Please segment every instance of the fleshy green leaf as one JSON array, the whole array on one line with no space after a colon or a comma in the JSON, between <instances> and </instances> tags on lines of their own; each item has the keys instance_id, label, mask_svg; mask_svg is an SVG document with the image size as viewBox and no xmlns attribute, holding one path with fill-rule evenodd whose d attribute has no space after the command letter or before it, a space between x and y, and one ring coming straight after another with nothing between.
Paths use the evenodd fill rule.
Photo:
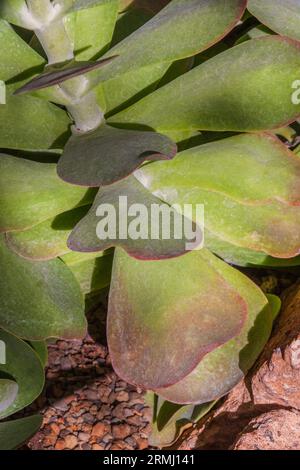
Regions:
<instances>
[{"instance_id":1,"label":"fleshy green leaf","mask_svg":"<svg viewBox=\"0 0 300 470\"><path fill-rule=\"evenodd\" d=\"M170 204L204 204L205 214L205 227L211 235L239 247L265 253L270 256L281 258L292 258L300 253L300 235L299 231L300 215L299 198L299 160L290 152L284 149L277 139L266 135L254 136L243 135L193 148L182 153L169 162L157 162L142 168L136 172L136 177L155 195ZM226 166L231 171L223 171Z\"/></svg>"},{"instance_id":2,"label":"fleshy green leaf","mask_svg":"<svg viewBox=\"0 0 300 470\"><path fill-rule=\"evenodd\" d=\"M0 148L23 149L29 149L36 150L52 148L61 148L69 134L69 130L70 120L65 112L54 105L40 99L29 96L20 96L22 97L11 96L12 91L12 87L7 87L7 100L5 105L0 105L0 126L1 130L0 139Z\"/></svg>"},{"instance_id":3,"label":"fleshy green leaf","mask_svg":"<svg viewBox=\"0 0 300 470\"><path fill-rule=\"evenodd\" d=\"M128 37L111 49L110 53L120 55L117 60L101 72L102 82L138 68L165 62L170 63L177 60L194 55L209 47L226 35L240 19L246 7L246 1L241 0L196 0L173 0L148 22Z\"/></svg>"},{"instance_id":4,"label":"fleshy green leaf","mask_svg":"<svg viewBox=\"0 0 300 470\"><path fill-rule=\"evenodd\" d=\"M248 0L248 10L264 24L274 31L282 35L298 40L300 39L300 0Z\"/></svg>"},{"instance_id":5,"label":"fleshy green leaf","mask_svg":"<svg viewBox=\"0 0 300 470\"><path fill-rule=\"evenodd\" d=\"M41 340L50 337L80 338L86 333L86 321L84 315L84 301L78 283L69 269L62 261L57 259L45 262L34 262L21 258L7 248L2 235L0 247L0 257L3 274L0 279L0 326L6 330L23 338L31 340Z\"/></svg>"},{"instance_id":6,"label":"fleshy green leaf","mask_svg":"<svg viewBox=\"0 0 300 470\"><path fill-rule=\"evenodd\" d=\"M184 234L181 238L176 238L175 223L179 220L184 227L184 218L168 205L164 205L165 217L170 216L170 236L165 239L160 222L156 217L151 217L153 205L156 205L158 209L162 202L152 195L132 176L119 182L99 190L92 207L88 213L75 227L68 240L68 247L74 251L84 252L103 251L114 246L121 246L132 256L138 259L159 259L177 257L187 252L186 246L188 242L202 241L201 227L194 227L195 239L188 241ZM130 206L134 212L129 214L127 212ZM145 212L141 212L140 205L142 206Z\"/></svg>"},{"instance_id":7,"label":"fleshy green leaf","mask_svg":"<svg viewBox=\"0 0 300 470\"><path fill-rule=\"evenodd\" d=\"M157 390L157 393L173 403L205 403L220 398L231 390L243 377L254 363L261 352L271 333L273 321L280 308L280 302L272 297L269 302L255 284L238 271L214 258L214 266L224 275L225 279L235 287L247 303L248 311L248 317L240 334L235 338L206 355L193 371L181 381L170 387Z\"/></svg>"},{"instance_id":8,"label":"fleshy green leaf","mask_svg":"<svg viewBox=\"0 0 300 470\"><path fill-rule=\"evenodd\" d=\"M168 138L157 133L112 128L105 125L100 127L95 131L84 134L75 134L70 138L58 163L57 171L59 176L65 181L74 184L93 187L97 187L111 184L126 177L147 160L168 159L173 158L176 153L177 149L176 145Z\"/></svg>"},{"instance_id":9,"label":"fleshy green leaf","mask_svg":"<svg viewBox=\"0 0 300 470\"><path fill-rule=\"evenodd\" d=\"M86 294L97 291L109 286L111 278L112 265L113 259L113 254L105 252L102 256L88 260L82 261L78 263L74 263L69 265L69 267L73 273L80 285L82 292ZM67 260L63 257L62 257L63 261Z\"/></svg>"},{"instance_id":10,"label":"fleshy green leaf","mask_svg":"<svg viewBox=\"0 0 300 470\"><path fill-rule=\"evenodd\" d=\"M24 230L40 223L63 212L76 207L80 207L92 202L94 197L94 191L69 185L63 182L56 174L56 165L51 163L41 163L20 158L9 155L0 154L0 180L1 192L0 215L0 232L19 230Z\"/></svg>"},{"instance_id":11,"label":"fleshy green leaf","mask_svg":"<svg viewBox=\"0 0 300 470\"><path fill-rule=\"evenodd\" d=\"M0 340L4 342L6 346L6 355L7 357L6 364L0 364L0 374L6 374L13 378L18 385L18 393L13 403L4 411L0 412L0 418L4 418L13 414L30 404L40 395L44 384L44 373L41 361L32 348L27 343L3 330L0 330ZM20 305L20 311L22 311L22 307Z\"/></svg>"},{"instance_id":12,"label":"fleshy green leaf","mask_svg":"<svg viewBox=\"0 0 300 470\"><path fill-rule=\"evenodd\" d=\"M147 126L163 133L188 130L239 131L254 131L278 128L289 122L295 121L300 114L300 105L292 104L293 82L299 79L300 59L300 47L298 43L283 37L271 36L259 39L251 40L230 49L207 61L148 96L126 110L110 118L110 123L133 123Z\"/></svg>"},{"instance_id":13,"label":"fleshy green leaf","mask_svg":"<svg viewBox=\"0 0 300 470\"><path fill-rule=\"evenodd\" d=\"M6 234L6 239L9 246L13 251L24 258L39 261L52 259L65 254L70 251L67 245L67 240L72 230L75 226L87 213L89 206L84 206L79 208L60 214L37 225L25 231L20 231L10 232Z\"/></svg>"},{"instance_id":14,"label":"fleshy green leaf","mask_svg":"<svg viewBox=\"0 0 300 470\"><path fill-rule=\"evenodd\" d=\"M42 423L42 415L35 415L4 423L0 423L0 450L11 450L15 449L26 442L27 440L35 434L40 427Z\"/></svg>"},{"instance_id":15,"label":"fleshy green leaf","mask_svg":"<svg viewBox=\"0 0 300 470\"><path fill-rule=\"evenodd\" d=\"M19 26L23 26L22 16L22 12L27 9L27 8L25 0L1 0L0 5L0 16L11 23Z\"/></svg>"},{"instance_id":16,"label":"fleshy green leaf","mask_svg":"<svg viewBox=\"0 0 300 470\"><path fill-rule=\"evenodd\" d=\"M223 240L214 234L211 234L206 228L205 235L205 246L211 251L216 254L228 263L240 266L250 267L261 266L279 268L296 266L300 266L300 256L284 259L271 257L262 252L254 251L246 248L242 248L233 244Z\"/></svg>"},{"instance_id":17,"label":"fleshy green leaf","mask_svg":"<svg viewBox=\"0 0 300 470\"><path fill-rule=\"evenodd\" d=\"M5 412L6 409L11 406L13 402L14 402L18 392L18 386L16 382L12 380L4 378L1 378L1 370L0 372L0 413ZM0 361L0 366L2 363L2 361Z\"/></svg>"},{"instance_id":18,"label":"fleshy green leaf","mask_svg":"<svg viewBox=\"0 0 300 470\"><path fill-rule=\"evenodd\" d=\"M78 11L69 16L66 25L68 35L72 37L77 60L91 60L96 56L105 52L109 47L117 18L118 6L118 0L112 0L108 3L105 3L91 8Z\"/></svg>"},{"instance_id":19,"label":"fleshy green leaf","mask_svg":"<svg viewBox=\"0 0 300 470\"><path fill-rule=\"evenodd\" d=\"M108 321L108 341L113 365L115 370L124 380L148 389L155 389L173 384L181 380L192 371L207 354L239 334L247 316L246 304L238 291L239 286L233 286L225 280L221 269L216 269L214 256L203 250L191 252L180 258L162 262L154 261L143 262L135 260L120 250L116 250L110 295Z\"/></svg>"},{"instance_id":20,"label":"fleshy green leaf","mask_svg":"<svg viewBox=\"0 0 300 470\"><path fill-rule=\"evenodd\" d=\"M182 406L165 401L159 397L155 397L156 401L155 408L156 412L152 424L152 431L149 440L149 445L157 447L169 447L177 440L186 428L191 426L191 424L196 422L208 413L215 403L215 402L196 406L192 405L186 405ZM149 405L149 399L146 399L146 400Z\"/></svg>"},{"instance_id":21,"label":"fleshy green leaf","mask_svg":"<svg viewBox=\"0 0 300 470\"><path fill-rule=\"evenodd\" d=\"M44 367L46 367L48 360L48 354L47 343L44 341L30 341L30 344L40 359L43 366Z\"/></svg>"},{"instance_id":22,"label":"fleshy green leaf","mask_svg":"<svg viewBox=\"0 0 300 470\"><path fill-rule=\"evenodd\" d=\"M26 75L31 75L33 71L40 68L44 63L44 59L38 54L25 42L21 38L7 22L0 19L0 38L1 42L0 55L0 79L6 81L14 78L13 83L26 79ZM0 15L1 13L1 6L0 8Z\"/></svg>"},{"instance_id":23,"label":"fleshy green leaf","mask_svg":"<svg viewBox=\"0 0 300 470\"><path fill-rule=\"evenodd\" d=\"M55 0L55 3L62 5L66 11L77 11L83 9L85 9L99 5L109 3L113 0Z\"/></svg>"}]
</instances>

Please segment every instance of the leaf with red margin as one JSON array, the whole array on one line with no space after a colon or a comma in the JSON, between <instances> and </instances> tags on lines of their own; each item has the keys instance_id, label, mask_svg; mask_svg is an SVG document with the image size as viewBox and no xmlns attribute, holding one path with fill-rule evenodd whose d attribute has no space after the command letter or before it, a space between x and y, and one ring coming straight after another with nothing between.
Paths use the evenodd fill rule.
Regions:
<instances>
[{"instance_id":1,"label":"leaf with red margin","mask_svg":"<svg viewBox=\"0 0 300 470\"><path fill-rule=\"evenodd\" d=\"M287 38L272 35L267 37L247 41L224 52L201 64L185 74L141 100L129 108L109 118L108 122L120 125L138 123L166 134L177 131L190 130L232 131L243 132L276 129L296 120L300 115L300 105L292 102L293 83L299 79L300 61L300 43Z\"/></svg>"},{"instance_id":2,"label":"leaf with red margin","mask_svg":"<svg viewBox=\"0 0 300 470\"><path fill-rule=\"evenodd\" d=\"M259 288L240 272L226 265L215 258L214 265L219 265L218 271L222 273L227 281L236 288L247 304L249 314L241 332L238 336L205 356L192 373L176 384L170 387L157 390L158 394L170 401L182 404L199 404L220 398L230 391L243 377L254 363L261 352L271 333L273 322L280 309L280 301L277 297L269 296L269 303Z\"/></svg>"},{"instance_id":3,"label":"leaf with red margin","mask_svg":"<svg viewBox=\"0 0 300 470\"><path fill-rule=\"evenodd\" d=\"M108 324L108 343L114 369L124 380L147 389L155 389L172 385L181 380L191 372L207 354L239 334L247 317L247 306L237 289L232 287L207 259L214 257L210 254L203 255L203 250L193 251L183 257L162 262L156 261L143 262L134 259L118 248L115 255L109 303Z\"/></svg>"},{"instance_id":4,"label":"leaf with red margin","mask_svg":"<svg viewBox=\"0 0 300 470\"><path fill-rule=\"evenodd\" d=\"M10 249L22 257L37 261L49 260L70 252L67 246L67 239L75 225L85 216L90 206L87 205L56 215L52 218L46 220L24 231L15 231L6 233L6 241Z\"/></svg>"},{"instance_id":5,"label":"leaf with red margin","mask_svg":"<svg viewBox=\"0 0 300 470\"><path fill-rule=\"evenodd\" d=\"M175 159L169 162L159 162L142 167L134 175L155 195L169 204L203 204L205 211L205 227L211 235L227 243L266 254L278 258L292 258L300 254L300 241L299 168L297 158L288 151L282 149L277 140L268 136L250 136L244 135L190 149L177 155ZM230 170L224 173L222 162Z\"/></svg>"},{"instance_id":6,"label":"leaf with red margin","mask_svg":"<svg viewBox=\"0 0 300 470\"><path fill-rule=\"evenodd\" d=\"M66 145L63 154L58 163L57 170L58 174L64 181L81 186L98 187L112 184L128 176L142 164L147 160L170 159L176 155L177 147L169 138L158 133L119 129L103 125L94 131L82 134L77 133L72 136Z\"/></svg>"},{"instance_id":7,"label":"leaf with red margin","mask_svg":"<svg viewBox=\"0 0 300 470\"><path fill-rule=\"evenodd\" d=\"M251 14L253 14L260 21L274 31L282 35L290 37L293 39L300 40L300 0L248 0L248 4L247 7Z\"/></svg>"},{"instance_id":8,"label":"leaf with red margin","mask_svg":"<svg viewBox=\"0 0 300 470\"><path fill-rule=\"evenodd\" d=\"M169 163L159 162L153 165L142 168L136 173L137 177L146 178L148 186L151 180L158 181L164 186L170 176L175 187L179 184L181 189L189 191L196 186L202 189L230 197L236 201L251 205L261 205L273 202L278 202L292 206L300 206L300 158L292 152L274 135L265 133L259 134L242 134L212 142L188 149L180 153Z\"/></svg>"},{"instance_id":9,"label":"leaf with red margin","mask_svg":"<svg viewBox=\"0 0 300 470\"><path fill-rule=\"evenodd\" d=\"M119 55L118 59L101 71L101 81L110 80L131 71L137 70L143 67L157 64L168 63L194 55L210 47L219 41L231 31L241 18L245 10L247 1L243 0L192 0L172 0L150 20L111 49L104 57L113 54Z\"/></svg>"},{"instance_id":10,"label":"leaf with red margin","mask_svg":"<svg viewBox=\"0 0 300 470\"><path fill-rule=\"evenodd\" d=\"M68 246L71 250L81 252L92 252L103 251L114 246L120 246L132 256L138 259L151 260L166 259L183 255L187 252L187 243L202 243L202 228L195 225L191 227L194 231L193 240L188 240L184 234L179 238L175 228L179 226L185 227L186 218L154 196L132 176L112 185L106 187L99 190L92 207L88 213L74 228L68 240ZM157 217L152 217L153 206L157 208L163 206L164 216L170 218L170 236L166 238L162 231L163 225ZM102 224L102 229L105 233L105 239L99 239L98 223ZM136 239L131 236L131 227L140 233L140 238ZM98 208L102 208L100 213Z\"/></svg>"}]
</instances>

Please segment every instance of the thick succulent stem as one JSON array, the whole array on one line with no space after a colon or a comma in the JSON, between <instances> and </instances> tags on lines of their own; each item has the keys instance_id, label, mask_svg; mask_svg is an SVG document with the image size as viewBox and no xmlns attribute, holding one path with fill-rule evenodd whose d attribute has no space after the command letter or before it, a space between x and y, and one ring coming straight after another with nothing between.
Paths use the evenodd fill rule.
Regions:
<instances>
[{"instance_id":1,"label":"thick succulent stem","mask_svg":"<svg viewBox=\"0 0 300 470\"><path fill-rule=\"evenodd\" d=\"M64 22L64 13L62 8L59 4L54 4L49 0L27 0L27 4L36 36L39 40L47 56L49 65L65 62L74 58L73 45L66 30ZM91 90L85 96L83 92L89 82L85 76L81 76L60 84L61 88L69 98L69 103L67 107L75 122L75 128L77 132L88 132L98 127L104 119L104 115L100 107L98 106L95 93Z\"/></svg>"}]
</instances>

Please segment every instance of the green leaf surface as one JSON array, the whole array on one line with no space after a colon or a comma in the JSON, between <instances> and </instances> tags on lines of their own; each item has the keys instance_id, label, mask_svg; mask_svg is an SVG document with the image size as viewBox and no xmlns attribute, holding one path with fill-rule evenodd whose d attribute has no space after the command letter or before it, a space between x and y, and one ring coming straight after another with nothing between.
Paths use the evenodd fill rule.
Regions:
<instances>
[{"instance_id":1,"label":"green leaf surface","mask_svg":"<svg viewBox=\"0 0 300 470\"><path fill-rule=\"evenodd\" d=\"M16 397L18 393L18 386L16 382L12 380L4 378L1 378L1 370L0 372L0 413L5 412L6 409L10 407L15 400ZM2 362L1 360L0 364L1 366Z\"/></svg>"},{"instance_id":2,"label":"green leaf surface","mask_svg":"<svg viewBox=\"0 0 300 470\"><path fill-rule=\"evenodd\" d=\"M67 184L60 179L56 173L56 164L48 163L42 163L15 157L11 155L0 154L0 180L1 192L0 215L0 230L1 232L27 229L47 220L65 211L80 207L92 202L94 197L94 191L88 190Z\"/></svg>"},{"instance_id":3,"label":"green leaf surface","mask_svg":"<svg viewBox=\"0 0 300 470\"><path fill-rule=\"evenodd\" d=\"M140 102L110 118L110 123L144 125L163 133L186 130L238 131L255 131L278 128L297 119L300 114L300 105L292 104L293 82L299 79L300 59L300 44L284 37L270 36L265 38L251 40L230 49L207 61L141 100Z\"/></svg>"},{"instance_id":4,"label":"green leaf surface","mask_svg":"<svg viewBox=\"0 0 300 470\"><path fill-rule=\"evenodd\" d=\"M104 4L109 3L114 0L56 0L56 3L62 5L66 11L77 11L82 9L86 9L91 7L95 7L95 6Z\"/></svg>"},{"instance_id":5,"label":"green leaf surface","mask_svg":"<svg viewBox=\"0 0 300 470\"><path fill-rule=\"evenodd\" d=\"M138 68L165 62L169 63L183 58L192 56L208 48L221 39L232 29L242 16L246 6L246 1L241 0L196 0L173 0L156 15L140 28L111 49L110 53L119 55L118 59L105 70L101 74L104 81Z\"/></svg>"},{"instance_id":6,"label":"green leaf surface","mask_svg":"<svg viewBox=\"0 0 300 470\"><path fill-rule=\"evenodd\" d=\"M100 290L110 285L112 266L113 258L113 254L105 254L105 255L92 259L83 261L78 263L69 265L70 268L80 285L82 292L86 294ZM64 260L64 257L61 258Z\"/></svg>"},{"instance_id":7,"label":"green leaf surface","mask_svg":"<svg viewBox=\"0 0 300 470\"><path fill-rule=\"evenodd\" d=\"M149 445L161 448L170 446L178 439L185 429L191 426L191 425L199 420L208 413L215 403L215 402L205 404L196 406L192 405L186 405L182 406L168 402L159 397L157 397L156 413L152 425L152 431L149 440Z\"/></svg>"},{"instance_id":8,"label":"green leaf surface","mask_svg":"<svg viewBox=\"0 0 300 470\"><path fill-rule=\"evenodd\" d=\"M54 148L62 148L66 139L69 134L70 121L65 111L52 104L40 99L29 96L11 96L13 88L7 86L7 100L5 105L0 105L0 126L1 130L0 139L0 148L35 150Z\"/></svg>"},{"instance_id":9,"label":"green leaf surface","mask_svg":"<svg viewBox=\"0 0 300 470\"><path fill-rule=\"evenodd\" d=\"M157 133L120 129L115 128L104 125L92 132L81 134L74 134L68 142L58 163L57 170L60 177L65 181L74 184L93 187L97 187L105 185L109 185L126 177L147 160L170 159L175 156L177 149L176 145L168 138Z\"/></svg>"},{"instance_id":10,"label":"green leaf surface","mask_svg":"<svg viewBox=\"0 0 300 470\"><path fill-rule=\"evenodd\" d=\"M11 23L16 25L21 26L23 25L22 16L22 11L26 10L27 8L25 0L1 0L0 7L0 17L4 18L7 21Z\"/></svg>"},{"instance_id":11,"label":"green leaf surface","mask_svg":"<svg viewBox=\"0 0 300 470\"><path fill-rule=\"evenodd\" d=\"M0 281L0 291L1 295L0 306L0 326L10 332L28 340L42 340L50 337L81 338L86 332L86 321L84 315L84 301L78 283L69 269L62 261L58 259L45 262L33 262L20 257L8 249L2 235L0 247L0 259L3 272Z\"/></svg>"},{"instance_id":12,"label":"green leaf surface","mask_svg":"<svg viewBox=\"0 0 300 470\"><path fill-rule=\"evenodd\" d=\"M0 39L1 43L0 54L0 79L6 81L14 78L14 83L25 79L27 74L28 75L32 74L32 71L40 68L44 64L44 59L38 54L24 41L21 38L7 22L0 19ZM0 8L0 15L1 13L1 6Z\"/></svg>"},{"instance_id":13,"label":"green leaf surface","mask_svg":"<svg viewBox=\"0 0 300 470\"><path fill-rule=\"evenodd\" d=\"M263 266L265 267L282 268L287 267L300 266L300 256L285 259L272 257L265 254L266 253L251 250L246 248L242 248L231 243L225 241L210 232L206 228L205 235L205 246L211 251L227 262L234 265L248 267L259 267Z\"/></svg>"},{"instance_id":14,"label":"green leaf surface","mask_svg":"<svg viewBox=\"0 0 300 470\"><path fill-rule=\"evenodd\" d=\"M181 381L170 387L157 390L158 394L171 402L183 404L194 403L200 404L220 398L230 391L243 377L251 367L261 352L271 333L274 318L278 313L280 306L277 299L273 301L273 297L269 302L257 286L245 276L216 258L213 262L216 269L220 271L231 285L237 288L239 293L247 303L248 317L239 335L205 356L195 369Z\"/></svg>"},{"instance_id":15,"label":"green leaf surface","mask_svg":"<svg viewBox=\"0 0 300 470\"><path fill-rule=\"evenodd\" d=\"M187 249L187 244L202 240L201 227L194 227L194 240L188 240L186 234L177 234L175 230L178 222L184 226L185 220L176 210L164 204L163 208L164 216L170 220L170 236L165 237L159 217L152 216L153 205L159 210L162 203L148 191L132 176L117 183L100 189L89 212L75 227L68 240L68 246L72 251L87 252L103 251L114 246L121 246L132 256L138 259L150 260L176 257L186 253Z\"/></svg>"},{"instance_id":16,"label":"green leaf surface","mask_svg":"<svg viewBox=\"0 0 300 470\"><path fill-rule=\"evenodd\" d=\"M108 340L113 366L119 376L129 382L147 389L156 389L174 384L189 374L203 359L209 353L239 334L247 316L247 307L238 290L239 286L232 286L223 275L222 266L216 265L214 256L203 250L191 252L179 258L162 262L156 261L143 262L133 259L121 250L116 249L109 302L108 325ZM228 266L224 265L224 272Z\"/></svg>"},{"instance_id":17,"label":"green leaf surface","mask_svg":"<svg viewBox=\"0 0 300 470\"><path fill-rule=\"evenodd\" d=\"M6 241L10 248L16 253L24 258L38 261L49 260L65 254L70 251L67 245L67 240L72 230L75 226L87 213L89 206L84 206L79 208L60 214L37 225L25 231L20 231L10 232L6 234Z\"/></svg>"},{"instance_id":18,"label":"green leaf surface","mask_svg":"<svg viewBox=\"0 0 300 470\"><path fill-rule=\"evenodd\" d=\"M11 450L15 449L23 444L31 437L36 433L42 424L42 415L35 415L4 423L0 423L0 450Z\"/></svg>"},{"instance_id":19,"label":"green leaf surface","mask_svg":"<svg viewBox=\"0 0 300 470\"><path fill-rule=\"evenodd\" d=\"M251 205L267 203L271 201L278 201L290 205L300 205L300 159L292 152L275 136L268 134L243 134L192 148L183 152L169 165L156 165L149 167L149 179L153 169L155 175L168 166L168 177L173 176L175 183L175 177L180 178L180 185L188 190L195 186L195 182L202 189L229 196L235 200ZM141 170L142 174L148 177L147 168Z\"/></svg>"},{"instance_id":20,"label":"green leaf surface","mask_svg":"<svg viewBox=\"0 0 300 470\"><path fill-rule=\"evenodd\" d=\"M30 341L29 345L30 344L40 359L41 362L44 368L47 366L48 360L48 354L47 343L44 341Z\"/></svg>"},{"instance_id":21,"label":"green leaf surface","mask_svg":"<svg viewBox=\"0 0 300 470\"><path fill-rule=\"evenodd\" d=\"M110 2L99 5L95 7L74 12L68 18L66 25L68 35L72 37L77 60L91 60L100 54L104 53L109 47L112 38L115 25L117 18L119 0L111 0Z\"/></svg>"},{"instance_id":22,"label":"green leaf surface","mask_svg":"<svg viewBox=\"0 0 300 470\"><path fill-rule=\"evenodd\" d=\"M248 0L248 10L264 24L274 31L282 35L298 40L300 39L300 0Z\"/></svg>"},{"instance_id":23,"label":"green leaf surface","mask_svg":"<svg viewBox=\"0 0 300 470\"><path fill-rule=\"evenodd\" d=\"M169 63L161 63L158 64L142 67L137 70L130 71L125 74L101 83L96 90L103 90L105 97L105 108L108 115L116 112L128 107L156 89L156 86L169 68Z\"/></svg>"},{"instance_id":24,"label":"green leaf surface","mask_svg":"<svg viewBox=\"0 0 300 470\"><path fill-rule=\"evenodd\" d=\"M0 364L0 374L4 374L8 375L14 379L18 385L18 393L13 403L4 411L0 412L0 418L4 418L13 414L30 404L40 395L44 385L44 372L42 364L39 358L30 345L18 338L3 330L0 330L0 340L4 342L6 346L6 355L7 357L6 364Z\"/></svg>"},{"instance_id":25,"label":"green leaf surface","mask_svg":"<svg viewBox=\"0 0 300 470\"><path fill-rule=\"evenodd\" d=\"M179 154L171 162L158 162L143 167L135 173L140 182L156 196L170 204L203 204L205 212L205 227L211 236L215 236L223 241L239 247L265 253L276 258L293 258L300 253L300 242L299 225L300 221L299 192L299 160L273 137L263 135L255 136L243 135L193 148ZM231 171L223 171L226 166Z\"/></svg>"}]
</instances>

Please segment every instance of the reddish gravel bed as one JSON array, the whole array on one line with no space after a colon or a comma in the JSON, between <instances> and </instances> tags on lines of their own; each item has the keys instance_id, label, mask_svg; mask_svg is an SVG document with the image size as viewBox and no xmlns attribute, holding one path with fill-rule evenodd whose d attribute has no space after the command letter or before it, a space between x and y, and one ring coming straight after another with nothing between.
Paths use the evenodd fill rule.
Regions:
<instances>
[{"instance_id":1,"label":"reddish gravel bed","mask_svg":"<svg viewBox=\"0 0 300 470\"><path fill-rule=\"evenodd\" d=\"M103 326L105 322L105 308L103 307L90 315L89 333L83 341L65 341L59 340L49 346L49 359L46 377L46 385L43 395L30 407L30 411L39 410L43 415L44 419L42 428L28 444L28 448L32 450L93 450L144 449L148 447L147 438L150 432L150 410L145 405L143 395L141 391L119 379L112 370L103 332Z\"/></svg>"}]
</instances>

